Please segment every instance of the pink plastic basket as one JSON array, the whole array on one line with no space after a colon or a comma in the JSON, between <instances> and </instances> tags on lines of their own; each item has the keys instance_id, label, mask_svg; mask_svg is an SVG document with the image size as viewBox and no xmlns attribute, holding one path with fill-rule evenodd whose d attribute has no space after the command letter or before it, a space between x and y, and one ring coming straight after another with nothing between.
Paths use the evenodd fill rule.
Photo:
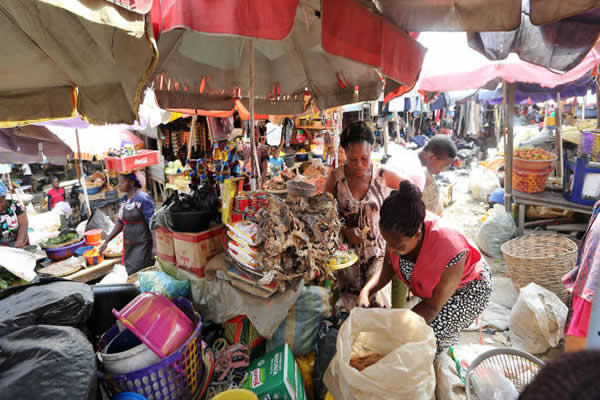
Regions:
<instances>
[{"instance_id":1,"label":"pink plastic basket","mask_svg":"<svg viewBox=\"0 0 600 400\"><path fill-rule=\"evenodd\" d=\"M200 381L204 371L204 365L202 357L201 329L202 323L199 314L195 313L192 304L187 300L183 298L172 300L183 312L195 322L195 329L191 336L184 345L172 354L153 365L137 371L119 375L105 373L99 369L98 374L99 382L110 397L123 392L135 392L150 399L161 400L190 400L196 398L200 390ZM115 325L101 337L98 347L103 349L119 332L119 325Z\"/></svg>"}]
</instances>

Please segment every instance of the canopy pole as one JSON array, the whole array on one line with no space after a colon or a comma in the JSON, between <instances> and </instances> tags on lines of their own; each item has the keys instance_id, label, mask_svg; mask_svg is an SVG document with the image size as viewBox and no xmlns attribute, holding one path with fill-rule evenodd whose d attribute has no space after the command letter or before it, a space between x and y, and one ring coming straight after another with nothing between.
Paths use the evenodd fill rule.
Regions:
<instances>
[{"instance_id":1,"label":"canopy pole","mask_svg":"<svg viewBox=\"0 0 600 400\"><path fill-rule=\"evenodd\" d=\"M562 105L560 93L557 93L557 108L555 114L555 136L557 152L558 157L556 169L557 173L556 175L562 179L563 173L563 151L561 131L562 129Z\"/></svg>"},{"instance_id":2,"label":"canopy pole","mask_svg":"<svg viewBox=\"0 0 600 400\"><path fill-rule=\"evenodd\" d=\"M187 163L191 159L192 149L192 143L196 133L196 128L198 115L194 115L192 116L190 134L188 142Z\"/></svg>"},{"instance_id":3,"label":"canopy pole","mask_svg":"<svg viewBox=\"0 0 600 400\"><path fill-rule=\"evenodd\" d=\"M383 132L383 137L384 155L387 156L388 154L389 139L388 137L389 131L389 127L387 119L386 120L384 123Z\"/></svg>"},{"instance_id":4,"label":"canopy pole","mask_svg":"<svg viewBox=\"0 0 600 400\"><path fill-rule=\"evenodd\" d=\"M257 156L257 147L254 128L255 122L254 100L255 96L255 85L254 66L255 62L254 45L254 40L250 38L249 55L249 81L250 85L249 90L249 109L250 115L249 130L251 150L251 175L250 182L252 191L259 190L261 186L260 177L261 174L259 162Z\"/></svg>"},{"instance_id":5,"label":"canopy pole","mask_svg":"<svg viewBox=\"0 0 600 400\"><path fill-rule=\"evenodd\" d=\"M86 206L88 214L88 218L92 217L91 216L92 212L90 205L87 190L87 186L85 177L81 174L79 178L78 178L83 187L84 199ZM79 168L81 172L83 171L81 163L81 156L80 143L78 129L75 129L76 138L77 146L77 152Z\"/></svg>"},{"instance_id":6,"label":"canopy pole","mask_svg":"<svg viewBox=\"0 0 600 400\"><path fill-rule=\"evenodd\" d=\"M505 206L507 211L511 214L512 208L512 180L513 158L513 123L514 115L515 93L515 84L513 83L503 82L505 126L505 149L504 153L505 173L505 183L504 187L505 195Z\"/></svg>"},{"instance_id":7,"label":"canopy pole","mask_svg":"<svg viewBox=\"0 0 600 400\"><path fill-rule=\"evenodd\" d=\"M600 71L600 67L596 67L596 76L595 80L596 88L596 103L597 121L596 128L600 128L600 75L599 77Z\"/></svg>"}]
</instances>

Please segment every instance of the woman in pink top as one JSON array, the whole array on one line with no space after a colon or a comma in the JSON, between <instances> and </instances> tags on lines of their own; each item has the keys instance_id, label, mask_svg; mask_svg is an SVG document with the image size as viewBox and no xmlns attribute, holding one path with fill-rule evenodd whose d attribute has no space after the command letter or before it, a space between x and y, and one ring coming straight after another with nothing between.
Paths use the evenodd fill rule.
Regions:
<instances>
[{"instance_id":1,"label":"woman in pink top","mask_svg":"<svg viewBox=\"0 0 600 400\"><path fill-rule=\"evenodd\" d=\"M369 280L361 292L359 306L369 306L369 297L389 283L394 274L398 275L407 285L414 294L423 300L412 310L424 318L433 329L437 340L438 353L457 343L461 331L469 326L486 308L492 291L492 282L488 267L475 245L456 230L443 226L435 215L427 213L420 189L408 181L403 181L399 189L393 192L382 204L380 214L380 229L387 246L385 259L383 268Z\"/></svg>"}]
</instances>

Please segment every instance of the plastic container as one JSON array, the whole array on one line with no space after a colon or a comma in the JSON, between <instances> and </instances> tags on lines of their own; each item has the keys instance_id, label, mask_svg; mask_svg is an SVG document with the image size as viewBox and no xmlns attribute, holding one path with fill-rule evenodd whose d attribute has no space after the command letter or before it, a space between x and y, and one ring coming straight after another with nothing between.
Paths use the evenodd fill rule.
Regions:
<instances>
[{"instance_id":1,"label":"plastic container","mask_svg":"<svg viewBox=\"0 0 600 400\"><path fill-rule=\"evenodd\" d=\"M309 157L309 154L307 153L296 153L296 161L299 162L303 162L308 161Z\"/></svg>"},{"instance_id":2,"label":"plastic container","mask_svg":"<svg viewBox=\"0 0 600 400\"><path fill-rule=\"evenodd\" d=\"M139 394L132 392L122 392L124 393L119 393L115 395L110 399L112 400L148 400L147 398Z\"/></svg>"},{"instance_id":3,"label":"plastic container","mask_svg":"<svg viewBox=\"0 0 600 400\"><path fill-rule=\"evenodd\" d=\"M536 171L524 170L514 167L512 174L512 181L513 189L526 193L539 193L544 191L545 189L548 177L553 170L552 167L544 171Z\"/></svg>"},{"instance_id":4,"label":"plastic container","mask_svg":"<svg viewBox=\"0 0 600 400\"><path fill-rule=\"evenodd\" d=\"M75 253L79 257L83 257L85 252L89 251L94 249L94 246L86 246L88 245L78 248Z\"/></svg>"},{"instance_id":5,"label":"plastic container","mask_svg":"<svg viewBox=\"0 0 600 400\"><path fill-rule=\"evenodd\" d=\"M189 339L177 351L153 365L138 371L125 374L108 374L100 368L98 372L99 382L108 394L109 398L121 392L134 391L148 398L179 400L199 398L201 388L201 380L204 373L204 365L202 355L202 345L200 334L202 327L200 316L194 312L191 302L185 299L175 299L178 308L190 318L194 320L195 328ZM103 349L119 332L118 325L114 325L100 339L98 347Z\"/></svg>"},{"instance_id":6,"label":"plastic container","mask_svg":"<svg viewBox=\"0 0 600 400\"><path fill-rule=\"evenodd\" d=\"M103 349L97 353L97 357L106 372L114 374L122 374L140 370L156 363L161 360L155 353L129 330L125 329L112 339L110 343Z\"/></svg>"},{"instance_id":7,"label":"plastic container","mask_svg":"<svg viewBox=\"0 0 600 400\"><path fill-rule=\"evenodd\" d=\"M591 155L593 160L600 161L600 131L582 131L582 138L580 148L581 154L586 155Z\"/></svg>"},{"instance_id":8,"label":"plastic container","mask_svg":"<svg viewBox=\"0 0 600 400\"><path fill-rule=\"evenodd\" d=\"M530 171L539 171L537 172L545 171L552 167L554 162L557 158L555 154L552 159L544 160L528 160L522 159L515 157L513 159L513 168Z\"/></svg>"},{"instance_id":9,"label":"plastic container","mask_svg":"<svg viewBox=\"0 0 600 400\"><path fill-rule=\"evenodd\" d=\"M120 311L113 309L113 314L125 327L133 332L138 338L155 352L159 357L164 358L176 351L187 341L194 330L194 324L179 308L164 296L157 293L142 293Z\"/></svg>"},{"instance_id":10,"label":"plastic container","mask_svg":"<svg viewBox=\"0 0 600 400\"><path fill-rule=\"evenodd\" d=\"M86 241L86 244L85 242L86 247L99 247L102 243L101 239L100 241L94 242L90 242Z\"/></svg>"},{"instance_id":11,"label":"plastic container","mask_svg":"<svg viewBox=\"0 0 600 400\"><path fill-rule=\"evenodd\" d=\"M121 172L130 171L143 168L160 163L160 156L158 151L148 150L140 150L134 155L123 157L105 157L104 161L108 170Z\"/></svg>"},{"instance_id":12,"label":"plastic container","mask_svg":"<svg viewBox=\"0 0 600 400\"><path fill-rule=\"evenodd\" d=\"M84 243L84 239L78 242L64 247L52 248L45 249L47 256L54 261L61 261L76 255L76 250L82 247Z\"/></svg>"},{"instance_id":13,"label":"plastic container","mask_svg":"<svg viewBox=\"0 0 600 400\"><path fill-rule=\"evenodd\" d=\"M93 229L85 232L86 242L89 243L93 243L98 242L102 240L102 230L100 229Z\"/></svg>"},{"instance_id":14,"label":"plastic container","mask_svg":"<svg viewBox=\"0 0 600 400\"><path fill-rule=\"evenodd\" d=\"M256 394L249 390L243 389L232 389L218 394L211 399L213 400L258 400Z\"/></svg>"},{"instance_id":15,"label":"plastic container","mask_svg":"<svg viewBox=\"0 0 600 400\"><path fill-rule=\"evenodd\" d=\"M87 256L83 255L86 259L87 264L90 266L94 266L99 264L103 262L104 260L104 256L103 254L101 255Z\"/></svg>"},{"instance_id":16,"label":"plastic container","mask_svg":"<svg viewBox=\"0 0 600 400\"><path fill-rule=\"evenodd\" d=\"M294 168L295 164L296 156L295 152L291 154L287 154L282 157L284 161L287 168Z\"/></svg>"}]
</instances>

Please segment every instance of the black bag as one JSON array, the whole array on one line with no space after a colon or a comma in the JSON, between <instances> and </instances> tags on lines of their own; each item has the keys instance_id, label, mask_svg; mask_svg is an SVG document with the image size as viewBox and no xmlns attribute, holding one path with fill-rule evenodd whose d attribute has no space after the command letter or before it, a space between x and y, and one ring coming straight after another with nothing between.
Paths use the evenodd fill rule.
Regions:
<instances>
[{"instance_id":1,"label":"black bag","mask_svg":"<svg viewBox=\"0 0 600 400\"><path fill-rule=\"evenodd\" d=\"M51 279L37 283L10 288L0 292L0 336L22 328L34 325L54 325L80 327L84 326L91 314L94 301L93 292L89 285L78 282Z\"/></svg>"},{"instance_id":2,"label":"black bag","mask_svg":"<svg viewBox=\"0 0 600 400\"><path fill-rule=\"evenodd\" d=\"M82 332L75 328L43 325L25 327L8 334L0 335L0 397L4 399L29 399L34 398L38 400L77 399L95 400L96 396L97 377L96 372L95 353L91 344Z\"/></svg>"},{"instance_id":3,"label":"black bag","mask_svg":"<svg viewBox=\"0 0 600 400\"><path fill-rule=\"evenodd\" d=\"M330 318L323 320L320 325L316 340L315 363L313 374L314 400L323 400L328 391L323 381L324 376L331 361L336 354L337 338L340 327L350 314L344 312Z\"/></svg>"}]
</instances>

